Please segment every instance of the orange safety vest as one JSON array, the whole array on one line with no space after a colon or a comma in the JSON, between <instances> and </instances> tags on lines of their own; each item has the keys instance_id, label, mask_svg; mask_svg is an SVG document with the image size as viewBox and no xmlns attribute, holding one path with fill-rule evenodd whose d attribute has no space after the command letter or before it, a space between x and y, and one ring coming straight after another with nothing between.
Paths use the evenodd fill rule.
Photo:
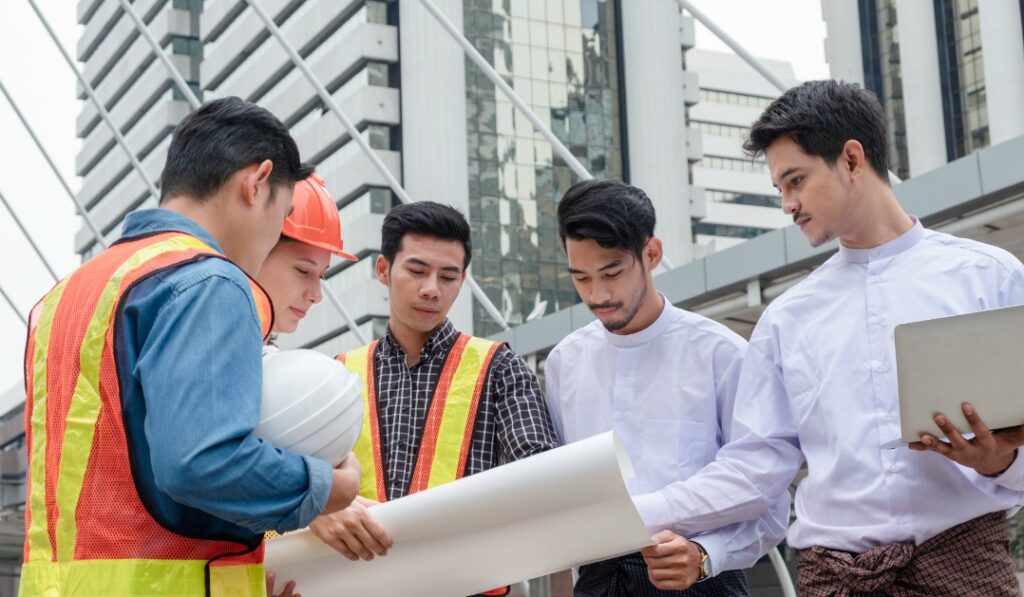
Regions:
<instances>
[{"instance_id":1,"label":"orange safety vest","mask_svg":"<svg viewBox=\"0 0 1024 597\"><path fill-rule=\"evenodd\" d=\"M465 474L477 419L479 403L493 357L502 344L461 333L445 359L426 417L408 494L414 493L462 478ZM381 451L374 358L379 342L375 341L336 358L361 377L363 384L364 414L361 433L353 450L362 465L360 496L381 502L387 501L387 488ZM508 595L509 587L485 591L484 595Z\"/></svg>"},{"instance_id":2,"label":"orange safety vest","mask_svg":"<svg viewBox=\"0 0 1024 597\"><path fill-rule=\"evenodd\" d=\"M239 543L189 538L164 528L149 514L135 487L130 465L115 352L115 322L121 300L135 284L153 274L203 258L226 258L200 239L184 233L170 232L119 241L57 284L32 310L26 353L26 441L29 457L25 546L20 588L21 596L128 595L139 597L202 595L246 597L265 594L262 544L245 554ZM266 293L250 278L253 297L266 337L272 324L272 306Z\"/></svg>"}]
</instances>

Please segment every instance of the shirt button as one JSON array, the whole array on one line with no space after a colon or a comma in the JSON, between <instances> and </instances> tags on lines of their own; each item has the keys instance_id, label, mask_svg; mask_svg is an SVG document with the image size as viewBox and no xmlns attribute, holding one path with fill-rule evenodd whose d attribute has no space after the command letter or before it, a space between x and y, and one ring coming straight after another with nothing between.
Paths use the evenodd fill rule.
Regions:
<instances>
[{"instance_id":1,"label":"shirt button","mask_svg":"<svg viewBox=\"0 0 1024 597\"><path fill-rule=\"evenodd\" d=\"M867 280L868 283L875 284L879 282L880 280L881 279L877 276L869 276Z\"/></svg>"},{"instance_id":2,"label":"shirt button","mask_svg":"<svg viewBox=\"0 0 1024 597\"><path fill-rule=\"evenodd\" d=\"M891 422L895 419L892 415L888 414L884 414L882 417L883 421L887 422Z\"/></svg>"},{"instance_id":3,"label":"shirt button","mask_svg":"<svg viewBox=\"0 0 1024 597\"><path fill-rule=\"evenodd\" d=\"M882 319L881 317L876 315L871 315L868 319L869 324L874 325L878 325L882 323Z\"/></svg>"},{"instance_id":4,"label":"shirt button","mask_svg":"<svg viewBox=\"0 0 1024 597\"><path fill-rule=\"evenodd\" d=\"M892 473L898 473L902 470L902 466L898 464L893 464L888 470Z\"/></svg>"},{"instance_id":5,"label":"shirt button","mask_svg":"<svg viewBox=\"0 0 1024 597\"><path fill-rule=\"evenodd\" d=\"M878 250L873 250L870 252L870 256L873 257L877 257L880 255L880 251Z\"/></svg>"},{"instance_id":6,"label":"shirt button","mask_svg":"<svg viewBox=\"0 0 1024 597\"><path fill-rule=\"evenodd\" d=\"M871 369L872 369L878 372L884 372L888 370L888 365L884 362L875 360L877 361L871 361L870 365Z\"/></svg>"}]
</instances>

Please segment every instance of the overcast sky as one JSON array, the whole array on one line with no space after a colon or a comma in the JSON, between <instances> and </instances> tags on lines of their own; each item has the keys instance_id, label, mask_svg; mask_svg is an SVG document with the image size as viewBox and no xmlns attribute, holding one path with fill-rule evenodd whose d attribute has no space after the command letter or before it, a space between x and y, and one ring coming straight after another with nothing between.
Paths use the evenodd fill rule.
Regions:
<instances>
[{"instance_id":1,"label":"overcast sky","mask_svg":"<svg viewBox=\"0 0 1024 597\"><path fill-rule=\"evenodd\" d=\"M5 0L0 10L0 77L74 189L81 183L74 175L74 160L80 145L75 133L75 120L82 106L75 96L75 78L25 0ZM73 236L80 226L73 205L5 100L0 96L0 189L62 277L79 263L73 247ZM804 80L828 77L823 48L825 29L818 0L788 0L785 4L755 0L695 0L695 5L756 56L792 62L797 78ZM0 208L0 237L4 244L4 254L0 261L0 285L25 313L53 282L6 212ZM0 302L0 395L20 380L25 336L24 326L7 305ZM73 0L36 0L73 57L80 29L76 22L77 2ZM727 50L707 29L697 27L697 47ZM0 415L7 407L0 403Z\"/></svg>"}]
</instances>

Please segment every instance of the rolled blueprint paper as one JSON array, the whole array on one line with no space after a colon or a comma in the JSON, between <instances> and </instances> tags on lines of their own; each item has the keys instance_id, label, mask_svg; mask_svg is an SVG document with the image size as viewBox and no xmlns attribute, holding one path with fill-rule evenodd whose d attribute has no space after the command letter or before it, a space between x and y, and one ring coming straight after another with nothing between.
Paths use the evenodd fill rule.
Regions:
<instances>
[{"instance_id":1,"label":"rolled blueprint paper","mask_svg":"<svg viewBox=\"0 0 1024 597\"><path fill-rule=\"evenodd\" d=\"M628 494L624 480L634 475L626 452L614 432L609 432L371 508L372 513L396 540L388 555L369 561L350 562L306 530L290 533L267 542L266 566L282 580L294 580L303 597L374 596L464 596L556 572L574 566L630 553L652 542Z\"/></svg>"}]
</instances>

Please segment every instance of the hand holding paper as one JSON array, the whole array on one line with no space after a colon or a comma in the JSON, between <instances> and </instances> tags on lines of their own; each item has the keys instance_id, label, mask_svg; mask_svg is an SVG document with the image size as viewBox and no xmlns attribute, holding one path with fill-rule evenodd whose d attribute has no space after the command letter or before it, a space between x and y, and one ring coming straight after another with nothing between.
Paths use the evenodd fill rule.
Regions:
<instances>
[{"instance_id":1,"label":"hand holding paper","mask_svg":"<svg viewBox=\"0 0 1024 597\"><path fill-rule=\"evenodd\" d=\"M623 476L633 476L627 456L613 431L372 508L372 514L395 540L386 557L354 562L344 559L307 530L281 536L267 543L266 568L295 581L306 597L322 597L342 595L466 595L563 570L574 565L601 560L632 552L652 542L627 492Z\"/></svg>"}]
</instances>

